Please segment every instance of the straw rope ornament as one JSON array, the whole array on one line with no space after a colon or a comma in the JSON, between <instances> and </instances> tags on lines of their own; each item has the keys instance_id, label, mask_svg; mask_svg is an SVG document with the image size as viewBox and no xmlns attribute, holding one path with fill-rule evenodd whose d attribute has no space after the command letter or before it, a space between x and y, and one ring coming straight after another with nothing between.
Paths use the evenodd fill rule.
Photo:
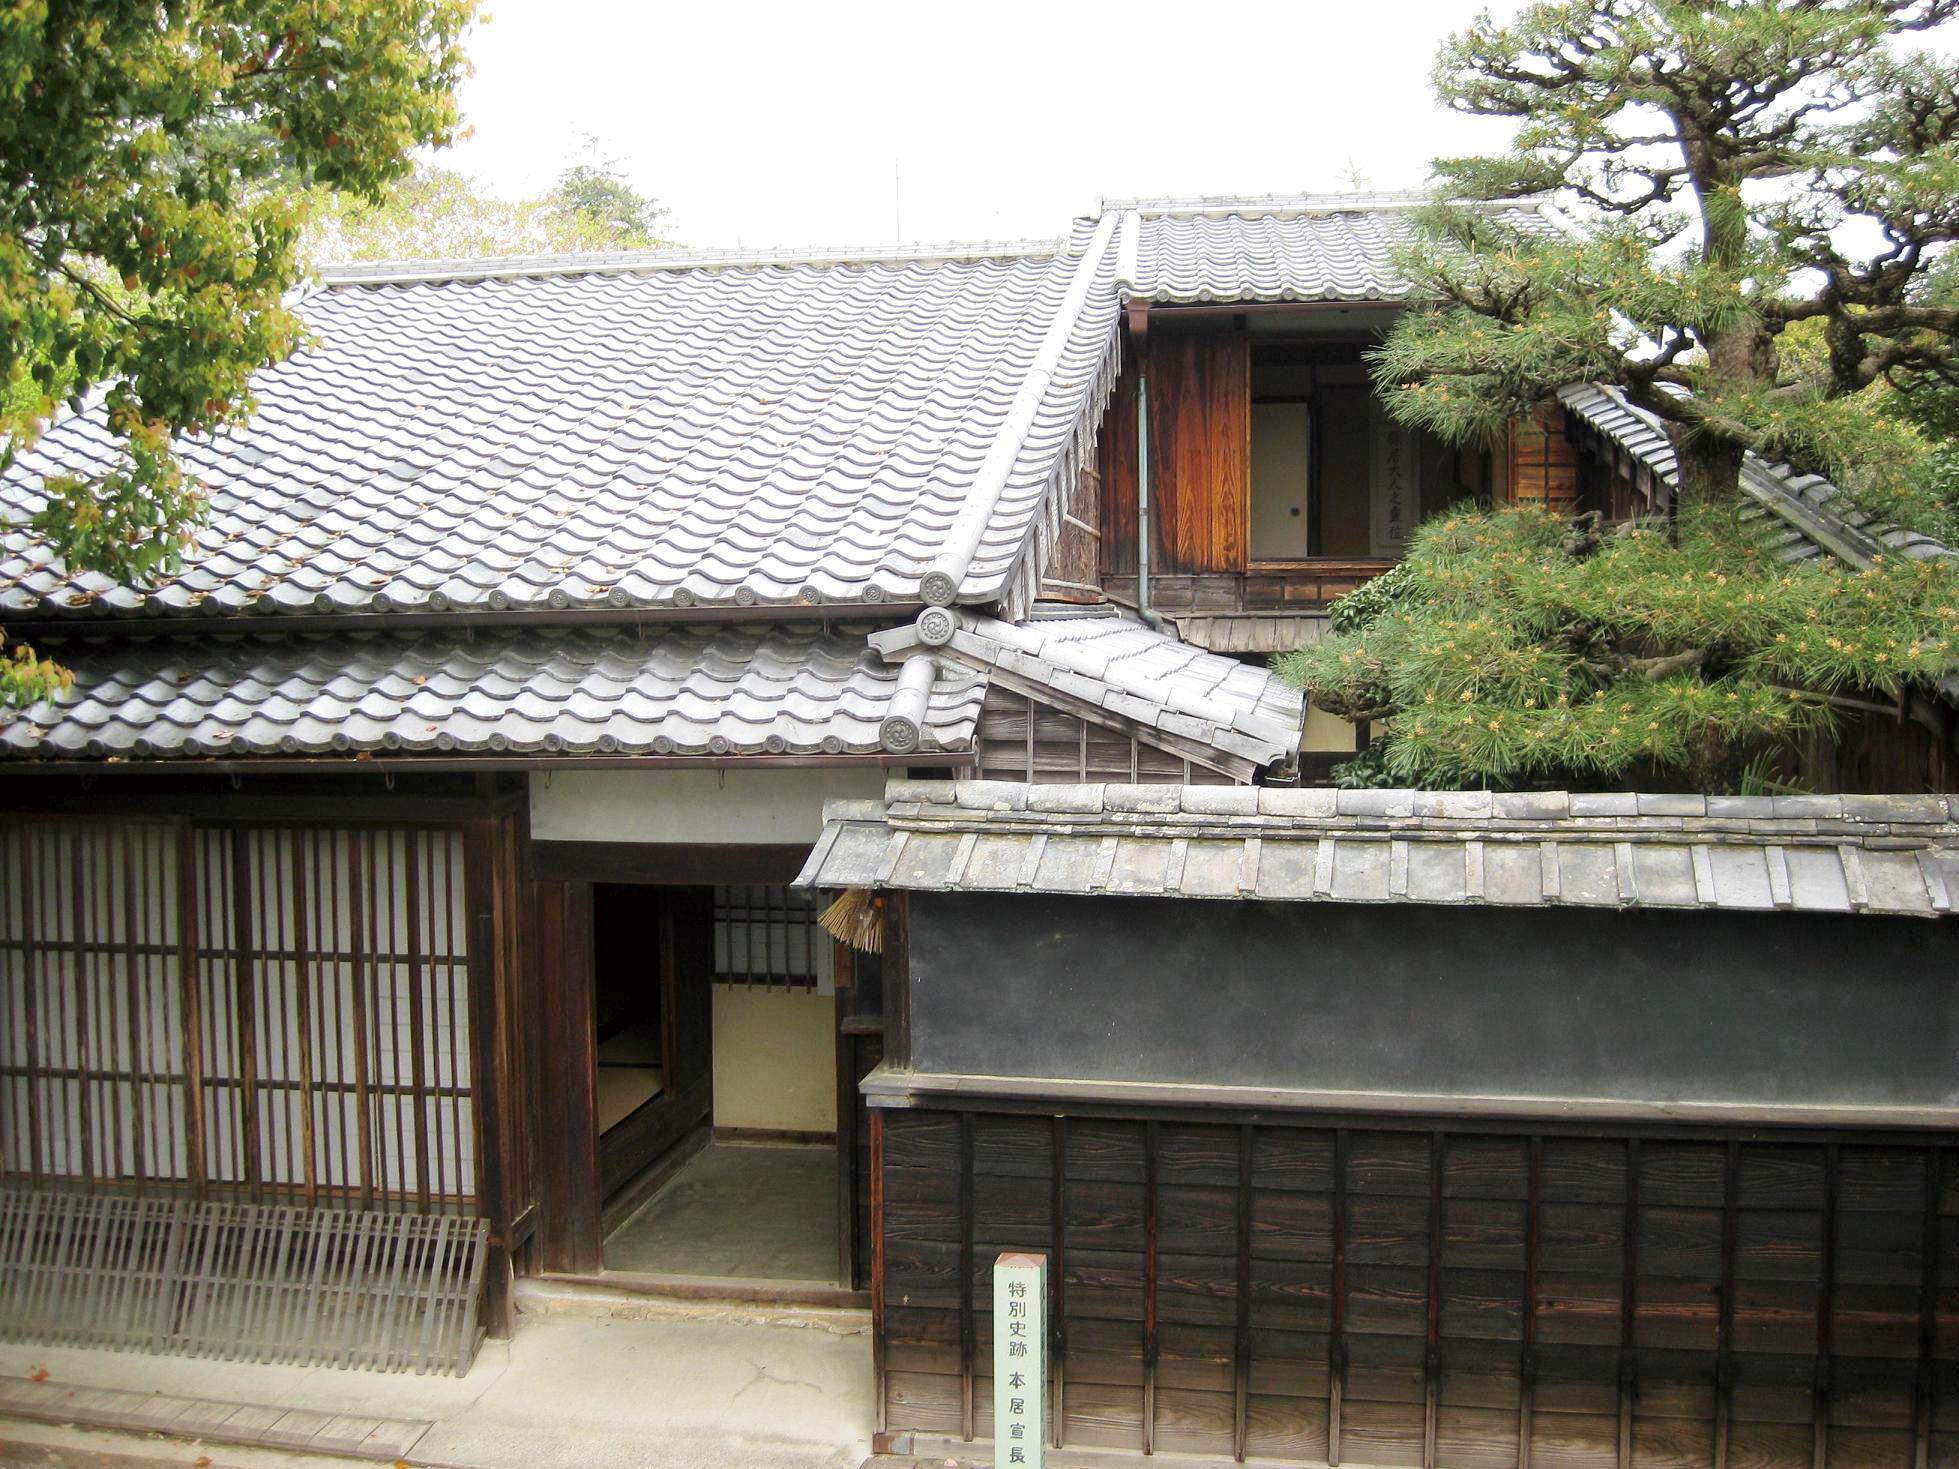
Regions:
<instances>
[{"instance_id":1,"label":"straw rope ornament","mask_svg":"<svg viewBox=\"0 0 1959 1469\"><path fill-rule=\"evenodd\" d=\"M873 954L881 953L883 937L883 899L862 888L846 889L819 917L819 925L837 940L858 951Z\"/></svg>"}]
</instances>

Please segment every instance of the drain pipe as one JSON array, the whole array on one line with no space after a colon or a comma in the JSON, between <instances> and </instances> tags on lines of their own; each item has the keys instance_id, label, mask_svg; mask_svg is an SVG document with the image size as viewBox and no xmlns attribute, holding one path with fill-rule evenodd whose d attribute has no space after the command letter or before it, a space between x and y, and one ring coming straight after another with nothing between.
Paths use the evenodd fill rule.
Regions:
<instances>
[{"instance_id":1,"label":"drain pipe","mask_svg":"<svg viewBox=\"0 0 1959 1469\"><path fill-rule=\"evenodd\" d=\"M1136 354L1137 374L1137 484L1138 503L1137 600L1139 615L1146 624L1159 632L1166 631L1164 618L1150 608L1149 573L1152 536L1151 507L1150 425L1148 387L1148 300L1130 302L1131 344Z\"/></svg>"}]
</instances>

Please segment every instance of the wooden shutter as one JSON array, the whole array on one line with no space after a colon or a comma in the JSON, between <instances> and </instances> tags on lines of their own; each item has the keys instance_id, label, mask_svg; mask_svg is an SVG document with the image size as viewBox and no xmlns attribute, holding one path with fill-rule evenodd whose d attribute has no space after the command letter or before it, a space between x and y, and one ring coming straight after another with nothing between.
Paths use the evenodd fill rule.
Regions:
<instances>
[{"instance_id":1,"label":"wooden shutter","mask_svg":"<svg viewBox=\"0 0 1959 1469\"><path fill-rule=\"evenodd\" d=\"M1152 341L1149 367L1151 474L1153 573L1243 572L1247 559L1250 426L1249 343L1243 334L1182 336L1161 334Z\"/></svg>"},{"instance_id":2,"label":"wooden shutter","mask_svg":"<svg viewBox=\"0 0 1959 1469\"><path fill-rule=\"evenodd\" d=\"M1535 504L1555 514L1569 514L1576 508L1579 495L1577 450L1565 433L1563 409L1546 403L1533 415L1511 421L1508 451L1508 499L1515 504Z\"/></svg>"}]
</instances>

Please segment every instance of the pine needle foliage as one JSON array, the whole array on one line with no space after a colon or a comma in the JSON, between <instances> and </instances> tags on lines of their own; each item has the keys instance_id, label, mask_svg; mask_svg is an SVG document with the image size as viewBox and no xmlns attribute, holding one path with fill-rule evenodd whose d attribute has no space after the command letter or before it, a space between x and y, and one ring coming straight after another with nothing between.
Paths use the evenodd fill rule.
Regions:
<instances>
[{"instance_id":1,"label":"pine needle foliage","mask_svg":"<svg viewBox=\"0 0 1959 1469\"><path fill-rule=\"evenodd\" d=\"M1388 578L1334 604L1336 633L1281 660L1280 670L1330 712L1375 723L1384 769L1398 783L1445 787L1554 781L1592 786L1670 778L1715 791L1735 788L1752 761L1831 723L1833 698L1894 699L1959 667L1959 572L1951 561L1887 557L1862 572L1834 562L1783 563L1725 511L1691 510L1679 524L1635 523L1601 535L1589 518L1573 524L1534 508L1451 512L1419 528L1407 559Z\"/></svg>"}]
</instances>

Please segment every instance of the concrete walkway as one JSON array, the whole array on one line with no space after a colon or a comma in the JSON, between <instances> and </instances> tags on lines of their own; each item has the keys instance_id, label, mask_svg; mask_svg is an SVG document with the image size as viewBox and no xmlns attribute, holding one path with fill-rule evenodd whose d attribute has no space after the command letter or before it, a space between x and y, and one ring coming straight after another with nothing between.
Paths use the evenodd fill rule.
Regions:
<instances>
[{"instance_id":1,"label":"concrete walkway","mask_svg":"<svg viewBox=\"0 0 1959 1469\"><path fill-rule=\"evenodd\" d=\"M516 1337L487 1345L464 1378L277 1366L0 1343L0 1375L43 1379L47 1390L111 1388L320 1412L427 1421L430 1425L406 1456L409 1463L449 1469L709 1469L855 1469L869 1453L874 1414L868 1312L788 1310L646 1300L525 1283ZM209 1451L215 1464L294 1463L286 1455L228 1447ZM0 1440L18 1436L0 1424Z\"/></svg>"}]
</instances>

